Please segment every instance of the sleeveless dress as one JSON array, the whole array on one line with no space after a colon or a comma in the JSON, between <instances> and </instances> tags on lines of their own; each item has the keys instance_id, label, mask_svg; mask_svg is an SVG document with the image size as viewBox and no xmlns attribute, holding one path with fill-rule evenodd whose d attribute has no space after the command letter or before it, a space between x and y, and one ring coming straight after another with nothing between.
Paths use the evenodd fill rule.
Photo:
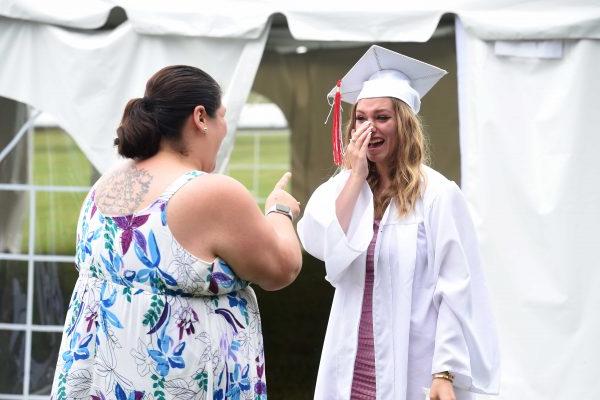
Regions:
<instances>
[{"instance_id":1,"label":"sleeveless dress","mask_svg":"<svg viewBox=\"0 0 600 400\"><path fill-rule=\"evenodd\" d=\"M212 263L200 260L184 249L173 236L166 219L166 210L169 200L178 189L191 180L203 174L199 171L190 171L175 181L149 206L131 215L117 216L103 215L96 207L93 188L84 201L77 228L76 262L79 274L68 309L52 391L51 399L133 400L146 399L266 399L263 341L257 300L249 282L240 279L225 261L217 258Z\"/></svg>"}]
</instances>

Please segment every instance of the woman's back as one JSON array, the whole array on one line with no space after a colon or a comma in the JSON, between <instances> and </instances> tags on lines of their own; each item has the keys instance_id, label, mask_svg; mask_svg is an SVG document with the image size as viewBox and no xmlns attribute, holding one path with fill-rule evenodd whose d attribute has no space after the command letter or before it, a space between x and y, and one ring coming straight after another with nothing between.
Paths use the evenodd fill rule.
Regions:
<instances>
[{"instance_id":1,"label":"woman's back","mask_svg":"<svg viewBox=\"0 0 600 400\"><path fill-rule=\"evenodd\" d=\"M135 210L156 188L143 173L133 176L130 172L110 175L92 190L84 202L78 226L76 260L80 275L69 307L53 391L54 398L90 397L108 398L141 398L142 393L159 398L222 398L239 394L259 396L266 394L260 317L254 292L224 260L204 261L194 256L176 240L168 224L167 209L171 197L187 183L202 176L203 172L191 171L182 175L145 207ZM123 215L110 214L115 211L129 211Z\"/></svg>"},{"instance_id":2,"label":"woman's back","mask_svg":"<svg viewBox=\"0 0 600 400\"><path fill-rule=\"evenodd\" d=\"M175 65L162 68L149 79L143 97L128 100L115 140L118 153L129 161L104 175L86 197L78 223L76 261L80 274L69 306L53 385L52 398L133 399L206 399L241 398L264 399L266 395L263 349L260 319L256 298L248 283L252 282L268 290L276 290L291 284L301 269L301 250L291 221L299 214L299 203L284 189L291 175L286 173L265 200L266 211L264 215L246 188L232 178L200 172L214 170L220 145L227 133L226 108L222 103L220 86L210 75L193 66Z\"/></svg>"}]
</instances>

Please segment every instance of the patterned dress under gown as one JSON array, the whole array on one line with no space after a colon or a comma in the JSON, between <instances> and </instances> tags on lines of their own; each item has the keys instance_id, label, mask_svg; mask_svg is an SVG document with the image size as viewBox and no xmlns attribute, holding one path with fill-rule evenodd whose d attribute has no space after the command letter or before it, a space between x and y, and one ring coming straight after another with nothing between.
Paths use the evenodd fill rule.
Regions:
<instances>
[{"instance_id":1,"label":"patterned dress under gown","mask_svg":"<svg viewBox=\"0 0 600 400\"><path fill-rule=\"evenodd\" d=\"M164 399L265 400L266 396L263 344L259 312L255 295L248 283L238 278L228 264L220 259L210 262L200 260L181 247L172 234L166 221L166 208L172 195L185 184L204 173L191 170L170 185L164 193L149 206L132 215L116 216L103 215L96 207L93 188L84 202L77 229L76 261L79 274L68 310L52 391L52 399L115 399L119 400Z\"/></svg>"}]
</instances>

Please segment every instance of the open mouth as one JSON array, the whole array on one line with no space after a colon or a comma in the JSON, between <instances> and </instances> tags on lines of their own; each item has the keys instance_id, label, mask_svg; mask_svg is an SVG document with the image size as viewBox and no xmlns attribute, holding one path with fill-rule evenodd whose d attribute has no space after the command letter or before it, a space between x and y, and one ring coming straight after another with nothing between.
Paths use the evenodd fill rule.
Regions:
<instances>
[{"instance_id":1,"label":"open mouth","mask_svg":"<svg viewBox=\"0 0 600 400\"><path fill-rule=\"evenodd\" d=\"M379 138L372 138L368 145L368 149L375 149L381 147L385 141L383 139Z\"/></svg>"}]
</instances>

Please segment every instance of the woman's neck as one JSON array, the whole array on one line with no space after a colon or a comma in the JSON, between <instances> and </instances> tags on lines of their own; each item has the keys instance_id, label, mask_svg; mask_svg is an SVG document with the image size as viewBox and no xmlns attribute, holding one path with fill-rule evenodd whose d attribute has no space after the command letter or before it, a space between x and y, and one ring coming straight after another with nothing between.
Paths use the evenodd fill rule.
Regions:
<instances>
[{"instance_id":1,"label":"woman's neck","mask_svg":"<svg viewBox=\"0 0 600 400\"><path fill-rule=\"evenodd\" d=\"M376 167L378 178L378 183L375 195L379 195L384 192L389 188L391 184L391 180L389 176L389 171L387 167L379 165L376 165Z\"/></svg>"},{"instance_id":2,"label":"woman's neck","mask_svg":"<svg viewBox=\"0 0 600 400\"><path fill-rule=\"evenodd\" d=\"M373 197L374 197L375 215L374 215L376 219L381 219L385 208L384 203L386 203L384 196L384 194L389 187L389 179L387 183L380 177L375 187L372 187Z\"/></svg>"},{"instance_id":3,"label":"woman's neck","mask_svg":"<svg viewBox=\"0 0 600 400\"><path fill-rule=\"evenodd\" d=\"M381 176L380 178L379 191L383 192L387 190L391 185L391 181L389 177L387 175L385 176Z\"/></svg>"},{"instance_id":4,"label":"woman's neck","mask_svg":"<svg viewBox=\"0 0 600 400\"><path fill-rule=\"evenodd\" d=\"M165 146L157 153L155 157L156 161L166 163L170 163L177 164L185 168L194 169L199 170L206 171L207 166L196 158L194 155L189 152L185 154L171 147Z\"/></svg>"}]
</instances>

